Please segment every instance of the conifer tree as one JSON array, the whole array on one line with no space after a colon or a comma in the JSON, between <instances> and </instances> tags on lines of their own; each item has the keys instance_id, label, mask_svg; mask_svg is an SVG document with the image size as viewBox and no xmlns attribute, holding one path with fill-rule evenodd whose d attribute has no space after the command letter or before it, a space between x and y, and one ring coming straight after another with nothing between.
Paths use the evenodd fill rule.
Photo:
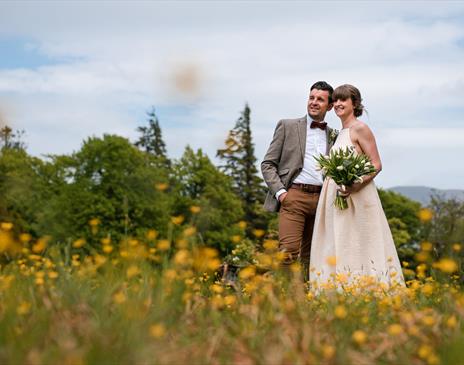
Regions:
<instances>
[{"instance_id":1,"label":"conifer tree","mask_svg":"<svg viewBox=\"0 0 464 365\"><path fill-rule=\"evenodd\" d=\"M135 143L135 145L143 150L147 153L157 157L168 165L170 164L167 154L165 142L163 141L162 134L158 119L155 112L154 106L151 111L147 113L148 119L148 126L140 126L136 129L141 135Z\"/></svg>"},{"instance_id":2,"label":"conifer tree","mask_svg":"<svg viewBox=\"0 0 464 365\"><path fill-rule=\"evenodd\" d=\"M250 109L247 103L233 129L229 131L226 141L226 148L217 150L217 156L225 163L219 167L223 172L232 177L235 190L240 197L242 201L245 214L245 219L252 227L261 228L266 225L261 218L261 206L264 200L265 192L261 177L258 174L258 170L256 166L257 160L254 154L254 145L252 141L252 136L250 122Z\"/></svg>"}]
</instances>

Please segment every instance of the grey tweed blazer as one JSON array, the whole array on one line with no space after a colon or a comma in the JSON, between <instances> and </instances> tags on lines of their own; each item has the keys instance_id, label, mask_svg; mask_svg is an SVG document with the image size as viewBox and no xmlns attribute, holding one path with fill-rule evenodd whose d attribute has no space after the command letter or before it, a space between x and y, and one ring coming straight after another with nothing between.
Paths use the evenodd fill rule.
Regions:
<instances>
[{"instance_id":1,"label":"grey tweed blazer","mask_svg":"<svg viewBox=\"0 0 464 365\"><path fill-rule=\"evenodd\" d=\"M288 189L303 168L306 144L307 122L306 116L296 119L284 119L279 121L275 130L272 141L267 151L261 164L261 170L265 181L269 189L264 205L265 209L272 212L277 212L280 208L280 203L275 197L276 192L282 189ZM326 130L327 138L327 144L326 155L334 143L329 138L332 130L329 126Z\"/></svg>"}]
</instances>

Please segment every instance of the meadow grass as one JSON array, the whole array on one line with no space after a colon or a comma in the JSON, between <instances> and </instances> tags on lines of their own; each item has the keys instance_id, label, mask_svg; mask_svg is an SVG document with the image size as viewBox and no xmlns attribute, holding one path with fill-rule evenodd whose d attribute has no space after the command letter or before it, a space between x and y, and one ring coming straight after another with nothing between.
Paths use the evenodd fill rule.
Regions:
<instances>
[{"instance_id":1,"label":"meadow grass","mask_svg":"<svg viewBox=\"0 0 464 365\"><path fill-rule=\"evenodd\" d=\"M442 276L437 278L424 275L409 279L407 288L389 288L368 282L317 292L301 281L300 266L294 265L289 273L278 270L283 255L276 250L276 241L268 240L253 265L241 269L235 281L224 281L218 273L221 262L215 249L197 246L192 229L183 239L176 242L158 239L148 241L129 239L113 247L110 241L103 242L99 248L89 250L84 241L77 241L67 247L47 246L46 240L18 244L11 233L11 226L3 226L0 245L4 257L0 274L0 364L312 364L460 364L464 359L462 321L464 313L464 292L453 276L456 267L442 264Z\"/></svg>"}]
</instances>

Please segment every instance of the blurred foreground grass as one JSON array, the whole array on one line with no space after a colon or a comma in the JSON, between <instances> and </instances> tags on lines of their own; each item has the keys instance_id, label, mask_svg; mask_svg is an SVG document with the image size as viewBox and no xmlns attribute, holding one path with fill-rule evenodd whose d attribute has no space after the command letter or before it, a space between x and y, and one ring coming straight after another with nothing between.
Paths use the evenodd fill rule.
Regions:
<instances>
[{"instance_id":1,"label":"blurred foreground grass","mask_svg":"<svg viewBox=\"0 0 464 365\"><path fill-rule=\"evenodd\" d=\"M14 236L11 224L3 223L0 232L0 249L3 253L0 280L0 364L338 364L464 364L462 320L464 313L464 293L454 274L458 268L452 259L434 264L441 275L428 276L420 265L405 289L383 287L367 281L356 286L345 285L345 290L327 290L320 294L313 292L300 280L300 269L296 264L289 275L277 270L283 255L277 251L277 241L265 240L263 251L255 255L254 264L241 269L235 281L224 281L217 273L221 264L218 254L213 248L197 246L194 227L184 229L182 239L172 242L149 233L146 240L128 239L116 245L109 239L103 240L99 249L88 250L85 240L78 240L65 247L54 246L48 247L46 237L33 243L27 235Z\"/></svg>"}]
</instances>

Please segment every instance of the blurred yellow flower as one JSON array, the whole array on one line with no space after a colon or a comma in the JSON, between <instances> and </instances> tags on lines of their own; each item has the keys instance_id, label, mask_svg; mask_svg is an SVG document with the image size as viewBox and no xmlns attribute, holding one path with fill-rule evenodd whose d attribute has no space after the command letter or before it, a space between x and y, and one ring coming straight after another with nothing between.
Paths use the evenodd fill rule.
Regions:
<instances>
[{"instance_id":1,"label":"blurred yellow flower","mask_svg":"<svg viewBox=\"0 0 464 365\"><path fill-rule=\"evenodd\" d=\"M80 248L84 246L86 242L85 239L80 238L82 239L77 239L77 240L73 242L72 246L75 248Z\"/></svg>"},{"instance_id":2,"label":"blurred yellow flower","mask_svg":"<svg viewBox=\"0 0 464 365\"><path fill-rule=\"evenodd\" d=\"M58 272L54 271L50 271L49 273L48 271L48 276L50 279L54 279L58 278Z\"/></svg>"},{"instance_id":3,"label":"blurred yellow flower","mask_svg":"<svg viewBox=\"0 0 464 365\"><path fill-rule=\"evenodd\" d=\"M247 222L243 221L239 221L237 224L240 229L245 229L247 226Z\"/></svg>"},{"instance_id":4,"label":"blurred yellow flower","mask_svg":"<svg viewBox=\"0 0 464 365\"><path fill-rule=\"evenodd\" d=\"M346 318L347 314L347 312L344 306L340 305L339 305L335 307L334 314L336 318L342 319Z\"/></svg>"},{"instance_id":5,"label":"blurred yellow flower","mask_svg":"<svg viewBox=\"0 0 464 365\"><path fill-rule=\"evenodd\" d=\"M335 256L328 256L326 259L326 263L330 266L334 266L336 265L336 261L337 261Z\"/></svg>"},{"instance_id":6,"label":"blurred yellow flower","mask_svg":"<svg viewBox=\"0 0 464 365\"><path fill-rule=\"evenodd\" d=\"M278 240L266 239L263 243L263 247L267 250L273 250L277 249L278 245Z\"/></svg>"},{"instance_id":7,"label":"blurred yellow flower","mask_svg":"<svg viewBox=\"0 0 464 365\"><path fill-rule=\"evenodd\" d=\"M163 324L154 324L150 326L149 331L150 335L155 338L160 338L164 336L166 332L165 328Z\"/></svg>"},{"instance_id":8,"label":"blurred yellow flower","mask_svg":"<svg viewBox=\"0 0 464 365\"><path fill-rule=\"evenodd\" d=\"M31 308L31 303L24 301L22 301L19 305L16 310L17 314L21 315L25 315L29 313Z\"/></svg>"},{"instance_id":9,"label":"blurred yellow flower","mask_svg":"<svg viewBox=\"0 0 464 365\"><path fill-rule=\"evenodd\" d=\"M183 266L189 264L189 255L190 257L189 251L185 249L180 249L182 250L177 251L174 257L174 263L177 265Z\"/></svg>"},{"instance_id":10,"label":"blurred yellow flower","mask_svg":"<svg viewBox=\"0 0 464 365\"><path fill-rule=\"evenodd\" d=\"M234 295L226 295L224 298L224 304L227 306L233 306L236 302L236 296Z\"/></svg>"},{"instance_id":11,"label":"blurred yellow flower","mask_svg":"<svg viewBox=\"0 0 464 365\"><path fill-rule=\"evenodd\" d=\"M166 239L163 239L158 241L157 246L158 250L162 251L166 251L170 249L171 245L170 241Z\"/></svg>"},{"instance_id":12,"label":"blurred yellow flower","mask_svg":"<svg viewBox=\"0 0 464 365\"><path fill-rule=\"evenodd\" d=\"M434 288L433 284L427 283L425 284L424 284L421 290L421 291L424 295L429 296L434 292Z\"/></svg>"},{"instance_id":13,"label":"blurred yellow flower","mask_svg":"<svg viewBox=\"0 0 464 365\"><path fill-rule=\"evenodd\" d=\"M183 234L185 237L189 237L195 234L196 234L197 231L195 227L188 227L184 229Z\"/></svg>"},{"instance_id":14,"label":"blurred yellow flower","mask_svg":"<svg viewBox=\"0 0 464 365\"><path fill-rule=\"evenodd\" d=\"M127 268L126 273L127 278L129 278L129 279L141 273L141 270L135 265L131 265L131 266Z\"/></svg>"},{"instance_id":15,"label":"blurred yellow flower","mask_svg":"<svg viewBox=\"0 0 464 365\"><path fill-rule=\"evenodd\" d=\"M166 183L156 183L155 185L155 189L159 191L164 191L168 188L168 184Z\"/></svg>"},{"instance_id":16,"label":"blurred yellow flower","mask_svg":"<svg viewBox=\"0 0 464 365\"><path fill-rule=\"evenodd\" d=\"M147 240L151 240L149 241L155 240L158 235L158 232L156 230L152 229L151 229L147 231L146 236Z\"/></svg>"},{"instance_id":17,"label":"blurred yellow flower","mask_svg":"<svg viewBox=\"0 0 464 365\"><path fill-rule=\"evenodd\" d=\"M108 254L112 252L113 250L113 246L109 245L104 245L102 248L103 252Z\"/></svg>"},{"instance_id":18,"label":"blurred yellow flower","mask_svg":"<svg viewBox=\"0 0 464 365\"><path fill-rule=\"evenodd\" d=\"M5 231L10 231L13 227L13 223L9 222L1 222L0 224L0 228Z\"/></svg>"},{"instance_id":19,"label":"blurred yellow flower","mask_svg":"<svg viewBox=\"0 0 464 365\"><path fill-rule=\"evenodd\" d=\"M175 216L171 217L172 224L173 222L175 225L179 225L183 223L185 219L184 216L180 215L179 216Z\"/></svg>"},{"instance_id":20,"label":"blurred yellow flower","mask_svg":"<svg viewBox=\"0 0 464 365\"><path fill-rule=\"evenodd\" d=\"M32 246L32 251L35 253L39 253L43 252L46 248L50 237L46 236L45 237L39 238L36 243Z\"/></svg>"},{"instance_id":21,"label":"blurred yellow flower","mask_svg":"<svg viewBox=\"0 0 464 365\"><path fill-rule=\"evenodd\" d=\"M241 240L241 236L239 235L233 235L231 238L232 242L235 243L239 243Z\"/></svg>"},{"instance_id":22,"label":"blurred yellow flower","mask_svg":"<svg viewBox=\"0 0 464 365\"><path fill-rule=\"evenodd\" d=\"M336 351L334 346L330 345L324 345L322 348L322 355L324 358L325 359L332 359L334 356Z\"/></svg>"},{"instance_id":23,"label":"blurred yellow flower","mask_svg":"<svg viewBox=\"0 0 464 365\"><path fill-rule=\"evenodd\" d=\"M427 222L431 220L433 217L433 211L427 208L424 208L419 210L418 215L419 219L423 222Z\"/></svg>"},{"instance_id":24,"label":"blurred yellow flower","mask_svg":"<svg viewBox=\"0 0 464 365\"><path fill-rule=\"evenodd\" d=\"M453 251L457 252L461 251L461 244L457 243L453 244L452 247Z\"/></svg>"},{"instance_id":25,"label":"blurred yellow flower","mask_svg":"<svg viewBox=\"0 0 464 365\"><path fill-rule=\"evenodd\" d=\"M458 322L457 321L456 316L453 315L449 317L446 321L446 326L450 328L456 328Z\"/></svg>"},{"instance_id":26,"label":"blurred yellow flower","mask_svg":"<svg viewBox=\"0 0 464 365\"><path fill-rule=\"evenodd\" d=\"M264 237L265 231L261 229L255 229L254 228L253 233L256 238L261 238L263 235Z\"/></svg>"},{"instance_id":27,"label":"blurred yellow flower","mask_svg":"<svg viewBox=\"0 0 464 365\"><path fill-rule=\"evenodd\" d=\"M19 238L20 240L23 244L27 244L32 238L33 237L29 234L27 233L24 233L20 234Z\"/></svg>"},{"instance_id":28,"label":"blurred yellow flower","mask_svg":"<svg viewBox=\"0 0 464 365\"><path fill-rule=\"evenodd\" d=\"M427 326L433 326L436 322L435 318L433 316L427 315L428 316L424 316L421 320L422 323Z\"/></svg>"},{"instance_id":29,"label":"blurred yellow flower","mask_svg":"<svg viewBox=\"0 0 464 365\"><path fill-rule=\"evenodd\" d=\"M103 238L102 237L101 242L103 245L107 245L111 244L111 238L109 237L105 237L107 238Z\"/></svg>"},{"instance_id":30,"label":"blurred yellow flower","mask_svg":"<svg viewBox=\"0 0 464 365\"><path fill-rule=\"evenodd\" d=\"M431 251L433 247L433 244L431 242L425 241L421 243L421 249L424 251Z\"/></svg>"},{"instance_id":31,"label":"blurred yellow flower","mask_svg":"<svg viewBox=\"0 0 464 365\"><path fill-rule=\"evenodd\" d=\"M98 226L101 223L99 219L98 218L94 218L90 220L89 220L88 224L92 227Z\"/></svg>"},{"instance_id":32,"label":"blurred yellow flower","mask_svg":"<svg viewBox=\"0 0 464 365\"><path fill-rule=\"evenodd\" d=\"M392 324L388 326L387 331L391 336L396 336L402 333L403 333L404 329L403 328L400 324Z\"/></svg>"},{"instance_id":33,"label":"blurred yellow flower","mask_svg":"<svg viewBox=\"0 0 464 365\"><path fill-rule=\"evenodd\" d=\"M248 279L252 277L256 274L256 270L254 266L249 266L244 268L239 271L239 277L244 280Z\"/></svg>"},{"instance_id":34,"label":"blurred yellow flower","mask_svg":"<svg viewBox=\"0 0 464 365\"><path fill-rule=\"evenodd\" d=\"M353 340L356 344L361 345L365 343L367 339L367 335L364 331L360 330L355 330L357 331L353 332L352 337Z\"/></svg>"},{"instance_id":35,"label":"blurred yellow flower","mask_svg":"<svg viewBox=\"0 0 464 365\"><path fill-rule=\"evenodd\" d=\"M431 346L423 344L423 345L420 346L418 350L418 355L421 359L425 359L429 357L433 352L433 350Z\"/></svg>"},{"instance_id":36,"label":"blurred yellow flower","mask_svg":"<svg viewBox=\"0 0 464 365\"><path fill-rule=\"evenodd\" d=\"M126 296L123 291L119 291L115 293L114 293L112 298L115 303L120 304L124 303L126 300Z\"/></svg>"},{"instance_id":37,"label":"blurred yellow flower","mask_svg":"<svg viewBox=\"0 0 464 365\"><path fill-rule=\"evenodd\" d=\"M430 260L431 258L430 253L426 251L421 251L415 255L415 260L418 262L425 262Z\"/></svg>"},{"instance_id":38,"label":"blurred yellow flower","mask_svg":"<svg viewBox=\"0 0 464 365\"><path fill-rule=\"evenodd\" d=\"M438 269L445 273L450 274L455 272L458 270L458 266L457 262L452 259L448 258L442 258L442 259L432 265L433 267Z\"/></svg>"},{"instance_id":39,"label":"blurred yellow flower","mask_svg":"<svg viewBox=\"0 0 464 365\"><path fill-rule=\"evenodd\" d=\"M190 209L191 213L196 214L198 214L201 210L202 209L198 206L191 206Z\"/></svg>"}]
</instances>

